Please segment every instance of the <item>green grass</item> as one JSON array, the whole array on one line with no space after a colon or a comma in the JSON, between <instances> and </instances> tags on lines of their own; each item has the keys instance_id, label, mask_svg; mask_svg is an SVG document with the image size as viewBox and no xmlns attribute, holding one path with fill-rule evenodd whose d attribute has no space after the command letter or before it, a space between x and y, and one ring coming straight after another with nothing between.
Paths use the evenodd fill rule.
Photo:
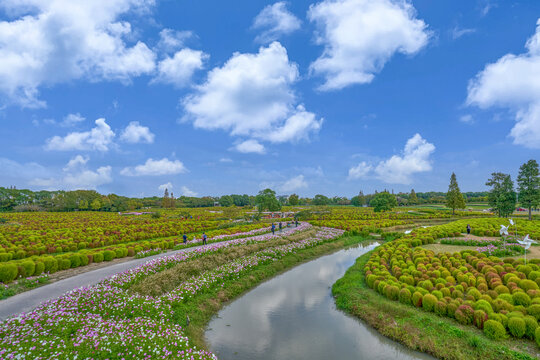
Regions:
<instances>
[{"instance_id":1,"label":"green grass","mask_svg":"<svg viewBox=\"0 0 540 360\"><path fill-rule=\"evenodd\" d=\"M442 359L477 359L487 360L492 359L503 360L518 359L527 360L540 358L537 346L525 340L512 340L496 341L486 338L480 330L471 326L463 326L451 319L440 317L432 313L428 313L414 307L389 300L369 288L366 284L364 279L363 268L372 253L368 253L358 258L354 266L350 267L345 275L334 284L332 290L335 297L337 307L363 320L384 335L403 344L412 349L427 353Z\"/></svg>"},{"instance_id":2,"label":"green grass","mask_svg":"<svg viewBox=\"0 0 540 360\"><path fill-rule=\"evenodd\" d=\"M256 286L262 282L302 263L362 242L374 239L358 236L345 236L333 241L327 242L312 248L302 250L296 253L290 254L277 261L267 264L260 265L238 279L232 280L226 280L223 287L218 289L212 289L198 294L189 300L178 305L173 308L174 314L174 321L184 327L187 335L195 346L199 348L207 348L204 338L204 333L208 323L211 319L221 308L227 302L238 297L248 290ZM190 319L190 325L186 325L187 315Z\"/></svg>"}]
</instances>

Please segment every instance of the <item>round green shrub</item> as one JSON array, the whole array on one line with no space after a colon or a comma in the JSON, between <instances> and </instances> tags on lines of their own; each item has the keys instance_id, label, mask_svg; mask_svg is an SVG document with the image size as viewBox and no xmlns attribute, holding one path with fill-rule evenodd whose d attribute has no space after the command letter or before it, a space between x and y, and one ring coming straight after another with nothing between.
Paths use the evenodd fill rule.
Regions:
<instances>
[{"instance_id":1,"label":"round green shrub","mask_svg":"<svg viewBox=\"0 0 540 360\"><path fill-rule=\"evenodd\" d=\"M506 332L505 328L500 322L493 320L487 320L484 324L484 333L487 337L491 339L496 340L502 339L506 337Z\"/></svg>"},{"instance_id":2,"label":"round green shrub","mask_svg":"<svg viewBox=\"0 0 540 360\"><path fill-rule=\"evenodd\" d=\"M514 301L514 305L522 305L526 307L530 305L531 301L530 297L526 294L522 292L515 292L512 296L512 297Z\"/></svg>"},{"instance_id":3,"label":"round green shrub","mask_svg":"<svg viewBox=\"0 0 540 360\"><path fill-rule=\"evenodd\" d=\"M475 288L470 288L467 293L469 295L473 296L475 300L478 300L481 296L482 295L480 291L479 291Z\"/></svg>"},{"instance_id":4,"label":"round green shrub","mask_svg":"<svg viewBox=\"0 0 540 360\"><path fill-rule=\"evenodd\" d=\"M535 281L526 279L524 279L519 282L519 287L523 289L526 293L529 290L538 290L539 288Z\"/></svg>"},{"instance_id":5,"label":"round green shrub","mask_svg":"<svg viewBox=\"0 0 540 360\"><path fill-rule=\"evenodd\" d=\"M540 320L540 304L533 304L527 308L527 313L532 316L536 318L538 320Z\"/></svg>"},{"instance_id":6,"label":"round green shrub","mask_svg":"<svg viewBox=\"0 0 540 360\"><path fill-rule=\"evenodd\" d=\"M445 316L447 313L447 304L445 301L439 300L435 305L434 311L437 315L441 316Z\"/></svg>"},{"instance_id":7,"label":"round green shrub","mask_svg":"<svg viewBox=\"0 0 540 360\"><path fill-rule=\"evenodd\" d=\"M492 313L493 311L493 309L490 303L485 300L479 300L474 304L473 308L476 310L482 310L487 314Z\"/></svg>"},{"instance_id":8,"label":"round green shrub","mask_svg":"<svg viewBox=\"0 0 540 360\"><path fill-rule=\"evenodd\" d=\"M515 305L513 297L511 294L500 294L498 297L498 299L501 299L507 302L512 305Z\"/></svg>"},{"instance_id":9,"label":"round green shrub","mask_svg":"<svg viewBox=\"0 0 540 360\"><path fill-rule=\"evenodd\" d=\"M93 262L94 262L98 263L103 262L104 258L103 252L98 252L93 254Z\"/></svg>"},{"instance_id":10,"label":"round green shrub","mask_svg":"<svg viewBox=\"0 0 540 360\"><path fill-rule=\"evenodd\" d=\"M434 290L432 293L432 295L436 296L438 300L440 300L444 297L442 292L438 290Z\"/></svg>"},{"instance_id":11,"label":"round green shrub","mask_svg":"<svg viewBox=\"0 0 540 360\"><path fill-rule=\"evenodd\" d=\"M427 294L423 296L422 302L422 306L425 311L433 312L436 304L438 300L437 297L431 294Z\"/></svg>"},{"instance_id":12,"label":"round green shrub","mask_svg":"<svg viewBox=\"0 0 540 360\"><path fill-rule=\"evenodd\" d=\"M4 283L9 283L14 280L15 280L18 274L18 269L16 265L14 264L0 264L0 281Z\"/></svg>"},{"instance_id":13,"label":"round green shrub","mask_svg":"<svg viewBox=\"0 0 540 360\"><path fill-rule=\"evenodd\" d=\"M385 288L385 295L388 299L393 300L398 300L399 294L399 288L395 286L391 285L390 285Z\"/></svg>"},{"instance_id":14,"label":"round green shrub","mask_svg":"<svg viewBox=\"0 0 540 360\"><path fill-rule=\"evenodd\" d=\"M526 326L525 322L523 318L515 317L513 317L508 319L508 327L511 334L515 337L520 338L524 336L526 332Z\"/></svg>"},{"instance_id":15,"label":"round green shrub","mask_svg":"<svg viewBox=\"0 0 540 360\"><path fill-rule=\"evenodd\" d=\"M455 313L457 309L459 306L459 304L458 304L453 301L447 305L447 315L451 318L455 318Z\"/></svg>"},{"instance_id":16,"label":"round green shrub","mask_svg":"<svg viewBox=\"0 0 540 360\"><path fill-rule=\"evenodd\" d=\"M409 289L405 288L404 288L400 290L399 295L399 302L409 305L411 304L411 293Z\"/></svg>"},{"instance_id":17,"label":"round green shrub","mask_svg":"<svg viewBox=\"0 0 540 360\"><path fill-rule=\"evenodd\" d=\"M525 316L524 319L526 325L526 329L525 336L530 339L534 339L535 332L538 327L538 323L536 319L534 317L530 316Z\"/></svg>"},{"instance_id":18,"label":"round green shrub","mask_svg":"<svg viewBox=\"0 0 540 360\"><path fill-rule=\"evenodd\" d=\"M70 268L71 267L71 263L70 259L64 258L60 258L58 264L58 269L61 270L65 270Z\"/></svg>"},{"instance_id":19,"label":"round green shrub","mask_svg":"<svg viewBox=\"0 0 540 360\"><path fill-rule=\"evenodd\" d=\"M35 267L36 267L34 262L30 260L26 260L22 262L21 265L24 269L25 273L25 276L31 276L33 275L35 271Z\"/></svg>"},{"instance_id":20,"label":"round green shrub","mask_svg":"<svg viewBox=\"0 0 540 360\"><path fill-rule=\"evenodd\" d=\"M412 298L412 304L417 307L422 307L422 305L423 295L419 292L417 291L413 293Z\"/></svg>"},{"instance_id":21,"label":"round green shrub","mask_svg":"<svg viewBox=\"0 0 540 360\"><path fill-rule=\"evenodd\" d=\"M43 260L45 267L44 271L49 273L51 274L57 271L58 269L58 262L56 258L49 256L45 257L44 256Z\"/></svg>"},{"instance_id":22,"label":"round green shrub","mask_svg":"<svg viewBox=\"0 0 540 360\"><path fill-rule=\"evenodd\" d=\"M510 292L507 286L503 285L497 285L494 290L499 294L503 294L504 293L509 294Z\"/></svg>"},{"instance_id":23,"label":"round green shrub","mask_svg":"<svg viewBox=\"0 0 540 360\"><path fill-rule=\"evenodd\" d=\"M81 259L79 256L79 254L71 254L69 258L71 265L70 263L71 268L75 268L81 266Z\"/></svg>"},{"instance_id":24,"label":"round green shrub","mask_svg":"<svg viewBox=\"0 0 540 360\"><path fill-rule=\"evenodd\" d=\"M35 270L34 275L36 276L40 275L44 272L45 266L43 262L41 261L36 261L35 264Z\"/></svg>"},{"instance_id":25,"label":"round green shrub","mask_svg":"<svg viewBox=\"0 0 540 360\"><path fill-rule=\"evenodd\" d=\"M122 248L117 248L113 251L115 251L116 258L120 258L123 257L123 252Z\"/></svg>"},{"instance_id":26,"label":"round green shrub","mask_svg":"<svg viewBox=\"0 0 540 360\"><path fill-rule=\"evenodd\" d=\"M475 310L474 313L473 318L474 316L474 325L480 329L483 329L484 325L484 324L488 319L487 313L482 310Z\"/></svg>"},{"instance_id":27,"label":"round green shrub","mask_svg":"<svg viewBox=\"0 0 540 360\"><path fill-rule=\"evenodd\" d=\"M465 325L471 324L473 321L474 311L472 307L469 305L465 304L459 306L455 313L455 317L458 322Z\"/></svg>"},{"instance_id":28,"label":"round green shrub","mask_svg":"<svg viewBox=\"0 0 540 360\"><path fill-rule=\"evenodd\" d=\"M112 261L115 257L116 253L110 250L106 250L103 252L104 260L107 261Z\"/></svg>"}]
</instances>

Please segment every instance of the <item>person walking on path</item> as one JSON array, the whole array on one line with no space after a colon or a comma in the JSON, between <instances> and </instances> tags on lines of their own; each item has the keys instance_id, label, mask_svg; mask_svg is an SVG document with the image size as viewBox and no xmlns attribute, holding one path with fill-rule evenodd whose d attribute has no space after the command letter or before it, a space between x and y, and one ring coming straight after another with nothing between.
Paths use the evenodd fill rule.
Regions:
<instances>
[{"instance_id":1,"label":"person walking on path","mask_svg":"<svg viewBox=\"0 0 540 360\"><path fill-rule=\"evenodd\" d=\"M467 233L469 236L471 232L471 228L470 224L467 224L466 231L467 229Z\"/></svg>"},{"instance_id":2,"label":"person walking on path","mask_svg":"<svg viewBox=\"0 0 540 360\"><path fill-rule=\"evenodd\" d=\"M183 243L186 244L187 244L187 236L184 232L183 237Z\"/></svg>"},{"instance_id":3,"label":"person walking on path","mask_svg":"<svg viewBox=\"0 0 540 360\"><path fill-rule=\"evenodd\" d=\"M279 231L281 234L282 228L282 223L280 220L279 225Z\"/></svg>"},{"instance_id":4,"label":"person walking on path","mask_svg":"<svg viewBox=\"0 0 540 360\"><path fill-rule=\"evenodd\" d=\"M204 245L208 244L207 243L207 235L203 232L202 236L203 244Z\"/></svg>"},{"instance_id":5,"label":"person walking on path","mask_svg":"<svg viewBox=\"0 0 540 360\"><path fill-rule=\"evenodd\" d=\"M298 227L298 220L296 220L295 223L295 227Z\"/></svg>"},{"instance_id":6,"label":"person walking on path","mask_svg":"<svg viewBox=\"0 0 540 360\"><path fill-rule=\"evenodd\" d=\"M275 235L275 225L276 224L272 223L271 228L272 234Z\"/></svg>"}]
</instances>

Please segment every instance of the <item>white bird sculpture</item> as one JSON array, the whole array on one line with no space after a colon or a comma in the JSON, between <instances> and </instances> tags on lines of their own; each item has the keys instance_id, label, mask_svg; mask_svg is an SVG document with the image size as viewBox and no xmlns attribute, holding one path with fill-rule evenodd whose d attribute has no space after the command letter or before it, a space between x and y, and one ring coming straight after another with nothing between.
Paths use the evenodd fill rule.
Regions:
<instances>
[{"instance_id":1,"label":"white bird sculpture","mask_svg":"<svg viewBox=\"0 0 540 360\"><path fill-rule=\"evenodd\" d=\"M503 225L499 225L501 226L500 233L501 236L506 235L508 235L508 227Z\"/></svg>"},{"instance_id":2,"label":"white bird sculpture","mask_svg":"<svg viewBox=\"0 0 540 360\"><path fill-rule=\"evenodd\" d=\"M524 240L517 240L519 244L523 245L525 249L525 265L526 263L526 253L527 249L529 249L532 244L532 243L536 243L538 242L529 238L529 234L528 234L522 239Z\"/></svg>"},{"instance_id":3,"label":"white bird sculpture","mask_svg":"<svg viewBox=\"0 0 540 360\"><path fill-rule=\"evenodd\" d=\"M510 218L509 221L511 225L514 225L514 223L513 219Z\"/></svg>"}]
</instances>

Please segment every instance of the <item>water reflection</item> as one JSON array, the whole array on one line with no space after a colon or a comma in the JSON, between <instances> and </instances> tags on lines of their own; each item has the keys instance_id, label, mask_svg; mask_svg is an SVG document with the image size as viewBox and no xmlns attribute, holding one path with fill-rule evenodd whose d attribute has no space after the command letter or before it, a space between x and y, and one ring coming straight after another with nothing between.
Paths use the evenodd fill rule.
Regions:
<instances>
[{"instance_id":1,"label":"water reflection","mask_svg":"<svg viewBox=\"0 0 540 360\"><path fill-rule=\"evenodd\" d=\"M377 243L361 247L350 248L299 266L257 287L220 311L218 316L212 320L206 333L206 337L211 350L221 359L353 359L432 359L427 355L414 352L384 337L355 319L337 310L332 297L330 287L354 262L357 257L377 246Z\"/></svg>"}]
</instances>

